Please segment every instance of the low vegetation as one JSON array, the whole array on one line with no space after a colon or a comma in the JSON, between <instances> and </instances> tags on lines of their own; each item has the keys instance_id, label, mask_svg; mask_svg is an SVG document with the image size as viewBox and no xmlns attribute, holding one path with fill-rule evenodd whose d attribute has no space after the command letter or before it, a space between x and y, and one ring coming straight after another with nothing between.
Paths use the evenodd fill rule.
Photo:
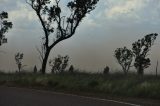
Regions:
<instances>
[{"instance_id":1,"label":"low vegetation","mask_svg":"<svg viewBox=\"0 0 160 106\"><path fill-rule=\"evenodd\" d=\"M96 74L82 73L76 72L72 73L66 72L67 73L53 74L45 74L47 75L28 73L21 73L9 74L1 73L0 76L0 85L11 86L25 87L51 90L56 91L61 91L65 92L78 93L82 94L83 93L96 95L100 95L104 97L109 96L130 97L149 98L156 99L160 99L160 76L155 77L155 76L150 75L146 75L142 77L135 74L131 74L125 75L120 73L112 74Z\"/></svg>"}]
</instances>

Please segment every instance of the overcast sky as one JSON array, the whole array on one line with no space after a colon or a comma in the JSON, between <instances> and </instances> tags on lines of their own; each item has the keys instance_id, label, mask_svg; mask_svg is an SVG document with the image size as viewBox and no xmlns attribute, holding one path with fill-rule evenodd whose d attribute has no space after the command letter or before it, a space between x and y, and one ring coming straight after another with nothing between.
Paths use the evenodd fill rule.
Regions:
<instances>
[{"instance_id":1,"label":"overcast sky","mask_svg":"<svg viewBox=\"0 0 160 106\"><path fill-rule=\"evenodd\" d=\"M62 42L55 47L50 55L50 58L57 56L57 54L66 55L70 55L70 64L72 64L77 68L83 69L89 71L101 71L107 65L113 70L120 69L119 65L113 55L115 49L117 48L126 46L131 49L132 43L143 37L147 34L154 33L160 34L160 0L101 0L98 4L96 9L83 20L73 37L69 39ZM40 62L38 58L38 53L35 47L40 45L41 38L43 34L42 28L35 13L28 4L25 3L25 0L0 0L0 10L9 12L9 20L13 22L13 28L6 35L8 39L8 43L0 47L0 51L5 51L5 53L0 53L0 69L11 70L17 70L16 64L14 58L15 53L20 52L24 52L24 64L27 65L27 69L31 68L36 64L40 69ZM160 37L158 37L150 53L151 60L152 66L145 71L148 72L155 73L155 69L156 61L160 59L159 50L160 52ZM67 0L61 0L64 5ZM62 7L66 10L65 5Z\"/></svg>"}]
</instances>

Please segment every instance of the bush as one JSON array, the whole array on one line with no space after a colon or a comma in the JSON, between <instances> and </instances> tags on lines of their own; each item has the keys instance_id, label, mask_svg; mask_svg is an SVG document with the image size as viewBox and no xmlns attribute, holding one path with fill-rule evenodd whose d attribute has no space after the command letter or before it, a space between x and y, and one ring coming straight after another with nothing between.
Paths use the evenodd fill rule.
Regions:
<instances>
[{"instance_id":1,"label":"bush","mask_svg":"<svg viewBox=\"0 0 160 106\"><path fill-rule=\"evenodd\" d=\"M73 73L74 69L73 65L71 65L69 69L69 72L72 73Z\"/></svg>"},{"instance_id":2,"label":"bush","mask_svg":"<svg viewBox=\"0 0 160 106\"><path fill-rule=\"evenodd\" d=\"M94 80L93 80L89 82L88 85L89 87L93 87L93 88L97 86L99 84L98 81Z\"/></svg>"},{"instance_id":3,"label":"bush","mask_svg":"<svg viewBox=\"0 0 160 106\"><path fill-rule=\"evenodd\" d=\"M53 87L57 87L55 86L59 85L59 82L50 80L49 79L47 83L49 85L47 86Z\"/></svg>"},{"instance_id":4,"label":"bush","mask_svg":"<svg viewBox=\"0 0 160 106\"><path fill-rule=\"evenodd\" d=\"M103 74L109 74L109 67L107 65L104 69Z\"/></svg>"}]
</instances>

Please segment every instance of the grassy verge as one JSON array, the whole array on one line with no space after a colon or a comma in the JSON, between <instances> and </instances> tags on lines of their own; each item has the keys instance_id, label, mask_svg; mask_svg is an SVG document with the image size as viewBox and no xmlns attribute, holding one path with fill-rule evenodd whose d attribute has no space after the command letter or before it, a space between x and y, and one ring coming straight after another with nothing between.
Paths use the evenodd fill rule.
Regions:
<instances>
[{"instance_id":1,"label":"grassy verge","mask_svg":"<svg viewBox=\"0 0 160 106\"><path fill-rule=\"evenodd\" d=\"M160 76L157 77L153 76L145 76L141 77L133 74L126 75L120 74L104 75L100 74L95 74L77 73L71 74L67 73L61 74L49 74L45 75L37 74L29 74L24 73L18 74L8 74L0 73L0 85L11 86L29 87L36 88L45 89L49 89L55 91L77 92L82 93L88 93L96 95L111 96L133 97L144 98L160 99Z\"/></svg>"}]
</instances>

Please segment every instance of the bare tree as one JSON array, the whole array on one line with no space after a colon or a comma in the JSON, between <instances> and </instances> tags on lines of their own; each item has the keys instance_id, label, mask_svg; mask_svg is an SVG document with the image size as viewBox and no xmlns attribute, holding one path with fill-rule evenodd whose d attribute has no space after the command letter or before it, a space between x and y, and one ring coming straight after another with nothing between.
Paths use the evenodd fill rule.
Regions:
<instances>
[{"instance_id":1,"label":"bare tree","mask_svg":"<svg viewBox=\"0 0 160 106\"><path fill-rule=\"evenodd\" d=\"M39 49L37 45L36 48L37 52L38 50L39 55L39 59L42 65L45 55L45 51L46 53L45 47L43 42L41 42L40 48ZM42 41L43 41L45 41L43 39L42 37Z\"/></svg>"},{"instance_id":2,"label":"bare tree","mask_svg":"<svg viewBox=\"0 0 160 106\"><path fill-rule=\"evenodd\" d=\"M149 67L150 65L150 60L148 57L147 59L148 53L151 49L151 48L154 43L154 42L156 39L158 35L157 33L151 33L153 34L149 34L145 36L145 37L139 40L132 44L132 48L134 56L135 56L135 60L134 65L137 70L137 72L139 75L143 75L144 73L144 69Z\"/></svg>"},{"instance_id":3,"label":"bare tree","mask_svg":"<svg viewBox=\"0 0 160 106\"><path fill-rule=\"evenodd\" d=\"M121 66L125 74L127 74L131 66L131 64L133 59L133 55L132 51L128 49L125 47L123 48L117 48L115 51L114 55L118 62Z\"/></svg>"},{"instance_id":4,"label":"bare tree","mask_svg":"<svg viewBox=\"0 0 160 106\"><path fill-rule=\"evenodd\" d=\"M5 33L9 31L8 30L12 28L12 22L8 22L7 18L8 20L8 13L3 11L3 12L0 13L0 47L3 43L7 43L7 38L5 37Z\"/></svg>"},{"instance_id":5,"label":"bare tree","mask_svg":"<svg viewBox=\"0 0 160 106\"><path fill-rule=\"evenodd\" d=\"M54 2L51 2L51 0L26 0L26 1L32 8L36 13L38 17L43 28L44 34L44 41L45 55L42 62L42 73L45 74L46 66L49 55L52 48L60 42L73 36L74 35L77 28L84 17L93 10L95 9L96 5L99 0L73 0L69 2L68 2L67 6L69 11L70 11L68 16L61 15L63 14L60 5L60 1L62 0L54 0ZM52 43L50 40L51 36L50 36L52 33L53 37ZM65 9L64 11L66 11Z\"/></svg>"}]
</instances>

